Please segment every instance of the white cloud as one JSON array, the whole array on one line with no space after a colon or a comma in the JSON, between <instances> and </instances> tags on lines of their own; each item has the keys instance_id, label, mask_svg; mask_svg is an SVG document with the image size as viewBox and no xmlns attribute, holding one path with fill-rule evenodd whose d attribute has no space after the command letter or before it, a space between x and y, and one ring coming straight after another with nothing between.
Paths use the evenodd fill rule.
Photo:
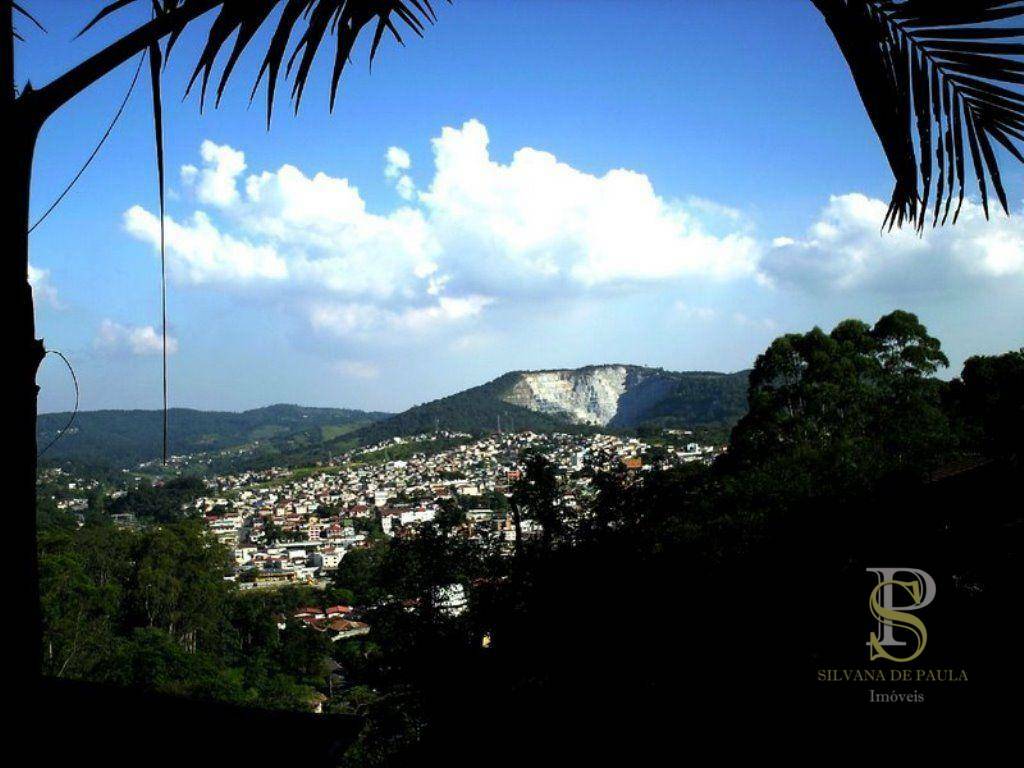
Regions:
<instances>
[{"instance_id":1,"label":"white cloud","mask_svg":"<svg viewBox=\"0 0 1024 768\"><path fill-rule=\"evenodd\" d=\"M197 199L224 219L216 225L209 211L197 210L187 222L168 221L168 243L177 277L195 283L284 279L361 299L411 298L443 315L440 303L423 301L423 293L437 297L444 290L465 295L499 295L532 289L581 292L596 287L626 288L637 283L688 278L728 280L755 276L760 247L747 233L740 212L699 198L677 203L658 195L645 174L616 168L598 177L573 168L549 153L524 146L505 165L490 157L487 129L472 119L458 128L445 128L433 141L435 172L428 191L418 192L407 172L413 163L408 151L392 145L385 154L385 176L409 203L382 215L369 212L359 190L349 180L318 173L310 177L291 165L242 177L247 166L244 152L205 140L201 146L202 167L183 166L183 181L195 189ZM157 244L157 219L137 205L126 213L125 226L135 237ZM725 233L712 232L724 221Z\"/></svg>"},{"instance_id":2,"label":"white cloud","mask_svg":"<svg viewBox=\"0 0 1024 768\"><path fill-rule=\"evenodd\" d=\"M161 354L163 347L162 337L152 325L139 326L124 325L105 318L101 323L93 345L101 351L112 354L127 353L139 356ZM172 354L178 351L178 340L168 335L167 344L167 352Z\"/></svg>"},{"instance_id":3,"label":"white cloud","mask_svg":"<svg viewBox=\"0 0 1024 768\"><path fill-rule=\"evenodd\" d=\"M237 179L247 169L244 153L225 145L218 145L208 139L201 144L201 156L204 162L204 167L199 169L192 165L184 165L181 170L182 181L187 186L193 187L197 198L201 202L220 207L224 207L234 204L239 198Z\"/></svg>"},{"instance_id":4,"label":"white cloud","mask_svg":"<svg viewBox=\"0 0 1024 768\"><path fill-rule=\"evenodd\" d=\"M382 212L370 211L359 189L348 179L307 173L287 163L276 170L248 171L244 152L204 140L199 165L182 167L182 179L199 207L185 218L166 218L166 238L169 272L177 282L190 285L278 293L278 306L296 313L316 331L357 344L372 344L375 339L422 335L447 327L467 340L480 332L488 309L504 300L578 298L594 290L629 292L657 282L750 280L757 277L758 246L739 212L698 198L678 203L657 194L647 176L622 168L595 176L558 161L552 154L525 146L505 164L489 156L487 129L474 119L457 128L444 128L433 142L435 171L428 190L418 191L409 174L414 159L402 147L390 146L384 156L384 176L405 202ZM139 205L124 212L125 231L158 249L159 218Z\"/></svg>"},{"instance_id":5,"label":"white cloud","mask_svg":"<svg viewBox=\"0 0 1024 768\"><path fill-rule=\"evenodd\" d=\"M426 332L441 326L467 321L479 316L487 305L494 301L489 297L473 295L459 298L442 296L433 304L417 307L408 307L400 310L384 309L367 303L316 303L309 309L309 320L314 328L339 336L363 335L379 331L392 331L416 333Z\"/></svg>"},{"instance_id":6,"label":"white cloud","mask_svg":"<svg viewBox=\"0 0 1024 768\"><path fill-rule=\"evenodd\" d=\"M412 200L415 194L415 184L409 175L402 175L397 181L395 185L397 193L405 200Z\"/></svg>"},{"instance_id":7,"label":"white cloud","mask_svg":"<svg viewBox=\"0 0 1024 768\"><path fill-rule=\"evenodd\" d=\"M441 296L436 304L408 309L398 315L396 319L396 324L409 330L416 331L427 329L434 325L467 320L479 316L487 305L493 303L494 299L484 296L473 295L464 297L453 297Z\"/></svg>"},{"instance_id":8,"label":"white cloud","mask_svg":"<svg viewBox=\"0 0 1024 768\"><path fill-rule=\"evenodd\" d=\"M408 357L411 366L421 356L466 366L519 349L516 365L527 366L536 344L558 345L595 362L635 329L670 325L672 333L640 334L638 350L728 359L719 365L688 359L678 364L740 367L779 329L808 327L824 316L876 316L878 300L925 315L951 297L968 313L990 301L990 286L1009 286L1009 312L1024 285L1024 214L985 222L979 207L967 201L958 225L918 236L910 230L881 234L887 204L861 194L835 195L807 230L769 240L742 211L697 197L672 197L638 170L615 168L586 172L540 149L525 146L506 157L492 155L486 126L474 120L442 130L433 141L433 169L424 169L419 187L409 175L416 159L401 147L389 147L381 159L385 184L399 193L388 206L373 210L354 180L287 165L249 170L243 152L204 141L196 165L183 167L184 194L167 221L168 271L179 284L234 292L250 306L283 313L313 332L288 336L348 380L370 379ZM96 347L147 353L156 337L154 330L106 323ZM135 205L123 214L126 232L156 250L160 224L152 212ZM37 299L48 291L48 274L38 269L32 277Z\"/></svg>"},{"instance_id":9,"label":"white cloud","mask_svg":"<svg viewBox=\"0 0 1024 768\"><path fill-rule=\"evenodd\" d=\"M60 304L58 298L58 294L50 279L50 271L45 269L34 267L31 263L28 266L28 280L33 292L33 299L38 304L47 304L55 308L59 308Z\"/></svg>"},{"instance_id":10,"label":"white cloud","mask_svg":"<svg viewBox=\"0 0 1024 768\"><path fill-rule=\"evenodd\" d=\"M887 204L860 194L835 195L803 236L760 240L741 211L696 196L677 201L658 193L644 173L619 167L600 174L586 173L541 150L523 146L505 163L491 156L488 130L472 119L459 127L446 127L433 139L434 171L429 186L420 192L408 174L414 160L403 147L389 146L384 156L384 176L405 201L383 212L370 211L359 189L349 179L306 173L292 165L249 173L243 151L204 140L200 166L183 166L182 177L200 207L185 218L166 220L170 275L181 283L279 292L279 305L294 311L313 328L338 337L421 332L452 326L461 337L487 331L479 324L492 306L561 299L671 291L703 284L731 285L730 295L753 297L764 283L798 289L812 297L844 292L917 292L962 290L965 285L1024 279L1024 216L986 222L978 205L966 201L959 224L919 235L910 230L881 233ZM692 306L677 301L674 314L691 321L710 322L725 317L742 326L774 329L775 320L748 317L747 308ZM135 205L124 213L124 227L135 238L158 247L160 223L151 212ZM49 295L45 271L36 270L33 284L39 296Z\"/></svg>"},{"instance_id":11,"label":"white cloud","mask_svg":"<svg viewBox=\"0 0 1024 768\"><path fill-rule=\"evenodd\" d=\"M466 333L455 338L448 346L451 351L459 353L476 353L489 347L493 347L496 343L494 337L488 333Z\"/></svg>"},{"instance_id":12,"label":"white cloud","mask_svg":"<svg viewBox=\"0 0 1024 768\"><path fill-rule=\"evenodd\" d=\"M685 278L736 279L755 275L759 250L755 240L742 232L713 235L701 220L708 203L689 205L671 201L657 195L647 175L627 169L613 169L598 177L573 168L550 153L526 147L515 152L510 163L501 164L490 157L488 130L479 122L471 119L459 129L447 127L433 142L436 172L429 189L419 195L448 258L488 288L552 281L578 289Z\"/></svg>"},{"instance_id":13,"label":"white cloud","mask_svg":"<svg viewBox=\"0 0 1024 768\"><path fill-rule=\"evenodd\" d=\"M411 167L411 158L408 152L400 147L392 146L387 151L385 157L386 163L384 173L386 178L393 181L397 192L404 200L411 201L415 193L415 184L411 177L406 173Z\"/></svg>"},{"instance_id":14,"label":"white cloud","mask_svg":"<svg viewBox=\"0 0 1024 768\"><path fill-rule=\"evenodd\" d=\"M168 216L165 222L168 261L172 275L181 281L196 284L249 282L259 280L279 281L288 277L288 266L271 244L256 245L221 232L204 212L196 210L190 222L180 223ZM124 226L129 233L158 249L160 242L159 218L136 204L124 214Z\"/></svg>"},{"instance_id":15,"label":"white cloud","mask_svg":"<svg viewBox=\"0 0 1024 768\"><path fill-rule=\"evenodd\" d=\"M345 336L356 333L365 333L383 322L384 314L380 309L372 305L351 303L340 304L324 303L318 303L309 308L309 320L314 329L325 331L341 336Z\"/></svg>"},{"instance_id":16,"label":"white cloud","mask_svg":"<svg viewBox=\"0 0 1024 768\"><path fill-rule=\"evenodd\" d=\"M386 178L398 178L404 172L411 168L411 157L407 151L397 146L388 147L385 157L386 160L385 173Z\"/></svg>"},{"instance_id":17,"label":"white cloud","mask_svg":"<svg viewBox=\"0 0 1024 768\"><path fill-rule=\"evenodd\" d=\"M827 207L801 240L787 237L775 239L761 261L761 271L774 283L798 287L813 293L857 290L895 292L910 290L949 289L965 290L965 283L1024 278L1024 218L1019 214L1010 218L994 212L991 221L986 221L982 208L971 201L965 201L958 223L934 229L928 228L921 237L911 228L881 232L888 204L861 194L832 196Z\"/></svg>"},{"instance_id":18,"label":"white cloud","mask_svg":"<svg viewBox=\"0 0 1024 768\"><path fill-rule=\"evenodd\" d=\"M181 177L203 207L186 219L166 218L166 238L170 272L177 281L195 285L281 287L301 292L296 304L314 327L340 334L400 329L414 332L477 318L500 297L529 290L578 294L596 286L624 289L637 282L688 277L727 279L755 274L757 244L745 234L712 235L700 222L701 210L736 218L735 212L699 200L690 207L658 197L646 175L619 169L598 177L577 170L538 150L521 148L506 165L489 158L487 129L475 120L457 129L446 127L434 141L435 175L428 191L419 194L407 172L413 163L408 151L393 146L386 151L384 175L409 203L380 214L369 211L359 189L346 179L318 173L310 177L294 166L248 174L245 154L231 147L203 141L200 167L184 165ZM158 248L159 220L139 205L125 212L123 225L131 235Z\"/></svg>"},{"instance_id":19,"label":"white cloud","mask_svg":"<svg viewBox=\"0 0 1024 768\"><path fill-rule=\"evenodd\" d=\"M172 272L178 280L191 284L214 283L225 285L278 282L310 291L342 294L350 298L376 301L422 298L427 279L436 272L437 245L421 211L404 206L382 216L368 212L358 189L347 181L319 173L310 178L291 165L237 179L245 165L244 153L204 142L202 155L207 166L191 175L207 179L205 185L222 191L216 195L200 194L200 198L216 203L217 223L208 211L196 211L188 222L168 221L167 242ZM158 218L136 205L125 214L125 228L134 236L157 247L159 240Z\"/></svg>"}]
</instances>

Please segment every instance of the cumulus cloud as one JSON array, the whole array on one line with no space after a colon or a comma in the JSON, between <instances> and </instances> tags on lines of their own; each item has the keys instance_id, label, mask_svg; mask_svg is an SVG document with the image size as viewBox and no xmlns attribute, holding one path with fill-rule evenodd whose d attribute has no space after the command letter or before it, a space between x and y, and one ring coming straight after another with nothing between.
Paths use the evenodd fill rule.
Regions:
<instances>
[{"instance_id":1,"label":"cumulus cloud","mask_svg":"<svg viewBox=\"0 0 1024 768\"><path fill-rule=\"evenodd\" d=\"M221 232L204 211L196 211L189 221L179 223L169 216L165 219L166 246L172 275L181 281L194 284L251 282L264 280L279 281L288 278L288 266L271 243L256 244ZM160 229L158 217L136 204L124 214L124 225L127 232L158 249L160 242Z\"/></svg>"},{"instance_id":2,"label":"cumulus cloud","mask_svg":"<svg viewBox=\"0 0 1024 768\"><path fill-rule=\"evenodd\" d=\"M909 230L880 233L887 204L859 193L834 196L805 234L764 242L741 211L696 196L678 200L660 194L643 172L616 167L599 174L584 172L537 148L521 147L506 161L492 156L488 129L476 119L444 129L432 141L434 170L428 186L419 190L408 175L414 161L407 150L391 145L384 154L383 175L403 199L396 207L374 213L351 180L285 166L250 173L243 151L204 140L198 166L184 165L181 177L197 208L185 217L167 219L166 239L171 276L182 284L279 291L282 305L298 312L313 329L338 337L400 332L419 333L446 327L469 339L493 305L648 292L700 285L733 285L732 295L754 295L764 283L797 290L813 297L848 292L946 291L998 280L1024 280L1024 215L986 222L979 206L967 200L957 226L927 231L923 238ZM701 323L725 318L742 327L777 328L774 320L752 318L731 308L675 304L676 316ZM139 205L124 212L125 231L156 248L159 243L159 219ZM34 270L33 284L38 296L53 296L44 270Z\"/></svg>"},{"instance_id":3,"label":"cumulus cloud","mask_svg":"<svg viewBox=\"0 0 1024 768\"><path fill-rule=\"evenodd\" d=\"M517 150L506 165L490 157L488 131L481 122L472 119L459 128L446 127L433 142L436 171L429 189L419 195L446 255L459 266L459 275L469 275L485 287L528 285L549 281L573 289L687 278L724 280L754 276L759 251L755 240L740 231L715 235L702 223L701 207L668 200L656 193L648 176L633 170L613 169L598 177L571 167L550 153L527 147Z\"/></svg>"},{"instance_id":4,"label":"cumulus cloud","mask_svg":"<svg viewBox=\"0 0 1024 768\"><path fill-rule=\"evenodd\" d=\"M410 307L400 310L385 309L366 303L317 303L310 308L309 317L314 328L340 336L367 334L379 330L386 330L417 333L428 331L440 325L446 325L475 318L494 300L489 297L475 296L463 297L440 297L436 304L419 307Z\"/></svg>"},{"instance_id":5,"label":"cumulus cloud","mask_svg":"<svg viewBox=\"0 0 1024 768\"><path fill-rule=\"evenodd\" d=\"M433 142L435 171L429 188L419 193L408 174L413 162L407 150L392 145L385 154L384 175L407 202L387 212L370 212L358 188L347 179L317 173L311 177L292 165L248 175L245 154L231 147L203 141L200 166L184 166L181 177L201 207L185 219L167 218L167 245L171 275L182 283L227 287L280 285L296 288L304 296L301 305L313 327L343 333L397 328L416 330L474 319L505 296L580 295L594 289L626 290L654 281L703 279L723 281L756 277L759 246L743 229L740 213L705 200L673 201L657 194L646 175L617 168L599 176L581 172L544 151L524 147L507 164L490 157L487 128L474 119L458 128L444 128ZM139 205L124 213L125 230L156 248L159 243L159 219ZM710 219L728 222L725 232L716 232Z\"/></svg>"},{"instance_id":6,"label":"cumulus cloud","mask_svg":"<svg viewBox=\"0 0 1024 768\"><path fill-rule=\"evenodd\" d=\"M55 308L59 308L58 294L50 279L50 271L45 269L38 268L29 263L28 268L28 280L32 289L34 301L38 304L42 303L47 304Z\"/></svg>"},{"instance_id":7,"label":"cumulus cloud","mask_svg":"<svg viewBox=\"0 0 1024 768\"><path fill-rule=\"evenodd\" d=\"M386 178L392 181L400 197L406 200L412 200L415 193L415 183L407 172L411 167L411 158L408 152L400 147L392 146L387 151L385 157L386 163L384 173Z\"/></svg>"},{"instance_id":8,"label":"cumulus cloud","mask_svg":"<svg viewBox=\"0 0 1024 768\"><path fill-rule=\"evenodd\" d=\"M163 347L162 335L151 325L139 326L121 324L105 318L101 323L94 341L95 348L108 354L129 354L139 356L161 354ZM168 335L167 344L167 352L172 354L178 351L178 340Z\"/></svg>"},{"instance_id":9,"label":"cumulus cloud","mask_svg":"<svg viewBox=\"0 0 1024 768\"><path fill-rule=\"evenodd\" d=\"M240 198L236 180L247 168L244 153L225 145L218 145L208 139L202 143L200 151L204 166L202 170L192 165L184 165L181 170L182 179L185 185L193 188L197 197L201 202L220 207L226 207L236 202Z\"/></svg>"},{"instance_id":10,"label":"cumulus cloud","mask_svg":"<svg viewBox=\"0 0 1024 768\"><path fill-rule=\"evenodd\" d=\"M388 147L385 157L386 160L385 173L386 178L398 178L404 172L411 168L411 157L407 151L397 146Z\"/></svg>"},{"instance_id":11,"label":"cumulus cloud","mask_svg":"<svg viewBox=\"0 0 1024 768\"><path fill-rule=\"evenodd\" d=\"M438 247L422 212L405 206L380 216L368 211L358 189L348 181L319 173L310 178L292 165L239 178L246 161L242 152L204 142L202 154L206 165L202 170L186 171L186 177L194 177L198 200L209 205L183 221L167 219L167 246L171 275L187 285L215 284L219 287L273 286L292 287L310 297L332 296L373 305L400 303L416 307L437 303L428 289L443 282L435 276ZM159 242L159 218L138 205L125 212L124 225L129 234L158 248Z\"/></svg>"},{"instance_id":12,"label":"cumulus cloud","mask_svg":"<svg viewBox=\"0 0 1024 768\"><path fill-rule=\"evenodd\" d=\"M926 230L920 237L911 228L882 232L880 228L887 209L887 203L861 194L847 194L833 197L803 238L778 237L766 251L760 267L764 275L776 284L794 287L814 293L865 291L898 292L913 286L915 291L957 287L962 291L965 283L998 280L1024 280L1024 219L1020 214L1008 219L1003 213L994 213L991 221L986 220L981 206L966 200L956 226Z\"/></svg>"},{"instance_id":13,"label":"cumulus cloud","mask_svg":"<svg viewBox=\"0 0 1024 768\"><path fill-rule=\"evenodd\" d=\"M415 184L409 175L403 175L395 182L395 187L400 197L406 200L412 200L415 194Z\"/></svg>"}]
</instances>

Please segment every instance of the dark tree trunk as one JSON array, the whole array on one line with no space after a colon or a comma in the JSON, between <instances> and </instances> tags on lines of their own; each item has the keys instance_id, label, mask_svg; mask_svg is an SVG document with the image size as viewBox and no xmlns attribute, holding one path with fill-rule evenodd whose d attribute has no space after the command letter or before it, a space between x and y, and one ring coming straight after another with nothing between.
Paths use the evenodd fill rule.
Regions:
<instances>
[{"instance_id":1,"label":"dark tree trunk","mask_svg":"<svg viewBox=\"0 0 1024 768\"><path fill-rule=\"evenodd\" d=\"M12 399L9 410L12 422L7 442L11 449L6 461L10 471L8 488L13 502L10 517L14 558L13 608L15 649L12 656L33 681L40 673L42 655L35 524L37 387L35 377L44 354L42 340L36 339L32 291L28 281L28 250L29 196L32 160L40 123L27 104L30 99L15 97L12 5L4 2L0 7L0 86L3 90L2 121L7 135L9 164L4 175L8 203L3 207L4 269L2 281L6 306L10 308L7 348Z\"/></svg>"},{"instance_id":2,"label":"dark tree trunk","mask_svg":"<svg viewBox=\"0 0 1024 768\"><path fill-rule=\"evenodd\" d=\"M38 387L34 378L44 355L43 341L36 338L32 291L28 281L28 209L31 162L36 136L35 127L16 124L13 133L18 145L8 182L9 217L4 227L9 246L6 256L9 271L4 280L13 312L13 369L10 374L14 382L12 408L14 423L8 443L13 449L7 460L12 469L12 494L15 501L16 535L14 543L20 565L18 576L17 595L27 603L16 611L19 626L26 627L26 649L14 658L31 660L34 668L39 666L41 633L37 583L35 510L36 498L36 428Z\"/></svg>"},{"instance_id":3,"label":"dark tree trunk","mask_svg":"<svg viewBox=\"0 0 1024 768\"><path fill-rule=\"evenodd\" d=\"M32 161L39 130L47 118L84 89L173 30L183 26L221 4L222 0L197 0L185 8L163 14L83 62L36 92L29 86L19 95L15 87L13 2L0 0L0 122L6 134L8 163L3 176L7 191L2 223L4 243L2 283L5 299L3 303L11 315L7 344L12 420L7 442L11 449L8 459L12 541L16 561L13 571L13 614L16 618L13 658L28 668L30 683L39 678L42 661L42 632L38 585L35 500L37 459L36 428L38 387L34 378L45 353L42 340L36 338L32 290L28 280L28 235Z\"/></svg>"}]
</instances>

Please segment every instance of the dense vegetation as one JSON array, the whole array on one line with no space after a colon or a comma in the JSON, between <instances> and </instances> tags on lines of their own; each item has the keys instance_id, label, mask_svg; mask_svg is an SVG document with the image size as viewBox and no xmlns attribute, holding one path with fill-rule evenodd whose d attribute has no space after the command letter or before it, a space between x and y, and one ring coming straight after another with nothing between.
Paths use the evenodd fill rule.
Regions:
<instances>
[{"instance_id":1,"label":"dense vegetation","mask_svg":"<svg viewBox=\"0 0 1024 768\"><path fill-rule=\"evenodd\" d=\"M169 446L171 454L186 454L260 445L269 454L295 450L338 437L339 433L385 417L390 414L331 408L311 408L289 405L275 405L241 412L217 412L175 408L168 411ZM78 413L72 427L45 454L50 462L70 461L93 466L126 467L160 458L162 442L162 413L158 411L119 411L109 410ZM49 413L39 415L37 422L37 439L41 447L50 442L68 423L70 413Z\"/></svg>"},{"instance_id":2,"label":"dense vegetation","mask_svg":"<svg viewBox=\"0 0 1024 768\"><path fill-rule=\"evenodd\" d=\"M78 529L52 520L40 533L40 583L45 630L43 654L43 673L262 707L308 711L327 682L329 641L320 633L307 630L290 618L298 606L323 601L323 595L294 587L272 592L241 592L222 578L229 573L229 553L204 535L201 521L181 520L130 532L97 522Z\"/></svg>"},{"instance_id":3,"label":"dense vegetation","mask_svg":"<svg viewBox=\"0 0 1024 768\"><path fill-rule=\"evenodd\" d=\"M593 493L572 510L561 503L566 479L541 456L530 457L510 501L517 525L533 519L542 533L522 541L510 556L454 533L465 517L457 500L415 537L375 538L373 546L347 554L335 575L330 595L364 607L371 635L320 648L314 632L305 637L271 627L283 597L239 595L221 581L222 553L196 546L194 522L180 521L130 534L97 525L73 531L52 524L40 541L48 671L256 703L298 706L323 679L316 658L329 652L344 670L345 682L329 703L330 710L365 716L364 730L347 755L356 764L421 764L428 758L499 743L506 757L548 737L571 738L570 722L587 721L588 730L671 743L678 725L662 704L684 694L705 706L728 705L733 716L773 705L781 689L860 704L863 689L816 688L816 668L865 666L865 568L894 563L924 568L935 577L942 599L929 609L929 666L966 667L975 682L967 701L979 701L996 679L1021 681L1020 658L991 653L990 638L1009 649L1021 641L1010 611L1023 585L1018 562L1024 547L1024 513L1000 499L1018 491L1024 452L1024 350L968 360L959 378L946 383L933 376L947 362L938 343L912 314L895 312L870 325L857 321L779 338L759 357L749 379L749 412L734 428L730 453L710 467L691 465L671 472L591 473ZM444 610L440 596L457 583L469 600L461 615ZM952 696L946 688L931 688L932 699Z\"/></svg>"},{"instance_id":4,"label":"dense vegetation","mask_svg":"<svg viewBox=\"0 0 1024 768\"><path fill-rule=\"evenodd\" d=\"M672 374L678 381L668 395L643 412L639 418L641 425L670 427L730 429L747 412L747 393L749 370L728 374L709 372L688 372Z\"/></svg>"},{"instance_id":5,"label":"dense vegetation","mask_svg":"<svg viewBox=\"0 0 1024 768\"><path fill-rule=\"evenodd\" d=\"M205 485L200 479L193 477L181 477L172 479L159 486L154 486L143 484L111 502L106 508L110 515L121 514L130 514L138 521L146 523L173 523L183 518L183 507L206 493Z\"/></svg>"}]
</instances>

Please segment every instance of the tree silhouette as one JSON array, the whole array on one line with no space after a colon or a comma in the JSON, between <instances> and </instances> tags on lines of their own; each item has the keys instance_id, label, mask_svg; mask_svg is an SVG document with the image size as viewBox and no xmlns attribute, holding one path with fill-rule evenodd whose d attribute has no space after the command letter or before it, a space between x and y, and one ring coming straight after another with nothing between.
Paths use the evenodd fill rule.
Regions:
<instances>
[{"instance_id":1,"label":"tree silhouette","mask_svg":"<svg viewBox=\"0 0 1024 768\"><path fill-rule=\"evenodd\" d=\"M14 400L10 463L15 517L13 532L18 563L13 593L20 597L14 611L28 631L18 633L25 659L39 659L34 515L24 512L34 507L37 370L45 352L42 341L36 338L32 294L28 279L28 240L31 170L37 136L45 122L71 100L131 58L146 52L157 96L160 66L182 33L203 16L213 13L213 20L187 89L199 85L201 105L205 100L219 54L229 52L215 87L215 102L220 100L242 52L252 44L260 27L276 18L252 92L266 81L268 124L279 79L291 76L291 101L297 111L315 58L327 36L336 38L329 98L333 107L344 67L361 32L372 28L371 61L386 31L401 42L400 27L418 35L437 18L429 0L150 0L153 17L41 88L15 86L15 15L39 25L26 9L11 0L0 0L0 74L3 124L8 134L8 204L4 205L3 224L9 244L2 281L13 315L11 360ZM837 39L896 179L887 225L923 228L931 199L933 225L948 220L954 195L958 196L953 222L963 200L968 154L987 214L989 180L1004 210L1008 210L993 141L1024 162L1016 142L1024 140L1024 97L1013 87L1024 84L1023 46L1017 42L1024 30L1002 25L1024 14L1024 3L1013 0L812 0ZM138 0L114 0L86 25L84 31ZM160 136L159 100L154 100L154 118Z\"/></svg>"}]
</instances>

